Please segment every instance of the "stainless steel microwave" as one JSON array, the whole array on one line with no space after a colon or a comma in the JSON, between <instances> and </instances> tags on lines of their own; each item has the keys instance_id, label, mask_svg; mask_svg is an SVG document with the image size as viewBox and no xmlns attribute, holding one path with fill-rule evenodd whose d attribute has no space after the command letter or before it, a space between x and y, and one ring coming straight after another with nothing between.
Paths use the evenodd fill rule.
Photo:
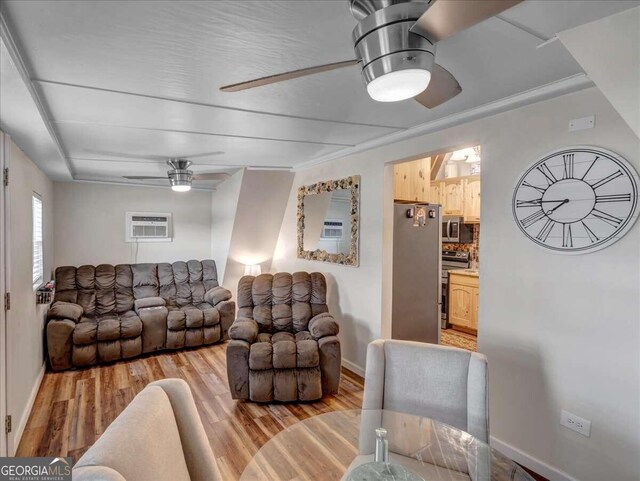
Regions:
<instances>
[{"instance_id":1,"label":"stainless steel microwave","mask_svg":"<svg viewBox=\"0 0 640 481\"><path fill-rule=\"evenodd\" d=\"M462 216L443 216L442 227L442 243L473 243L473 231L472 226L468 224L464 224Z\"/></svg>"}]
</instances>

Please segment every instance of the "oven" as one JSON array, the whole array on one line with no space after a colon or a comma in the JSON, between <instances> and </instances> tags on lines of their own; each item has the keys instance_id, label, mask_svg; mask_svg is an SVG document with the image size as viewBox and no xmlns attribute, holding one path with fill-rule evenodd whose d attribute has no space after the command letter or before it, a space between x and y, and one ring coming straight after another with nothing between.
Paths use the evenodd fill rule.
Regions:
<instances>
[{"instance_id":1,"label":"oven","mask_svg":"<svg viewBox=\"0 0 640 481\"><path fill-rule=\"evenodd\" d=\"M448 310L448 271L456 269L468 269L470 266L470 252L462 250L458 251L448 250L442 250L442 267L441 276L442 288L441 311L441 328L447 328Z\"/></svg>"},{"instance_id":2,"label":"oven","mask_svg":"<svg viewBox=\"0 0 640 481\"><path fill-rule=\"evenodd\" d=\"M468 224L464 224L462 216L444 216L442 222L442 243L469 243L473 242L473 230L472 226Z\"/></svg>"}]
</instances>

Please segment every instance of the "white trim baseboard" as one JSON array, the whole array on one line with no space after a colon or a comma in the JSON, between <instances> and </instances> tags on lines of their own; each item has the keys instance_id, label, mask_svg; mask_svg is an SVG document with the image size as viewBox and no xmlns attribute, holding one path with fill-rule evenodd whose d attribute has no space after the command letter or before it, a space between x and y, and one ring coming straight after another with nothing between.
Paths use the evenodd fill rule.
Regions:
<instances>
[{"instance_id":1,"label":"white trim baseboard","mask_svg":"<svg viewBox=\"0 0 640 481\"><path fill-rule=\"evenodd\" d=\"M356 364L343 358L342 361L342 367L364 378L365 374L365 370L363 368Z\"/></svg>"},{"instance_id":2,"label":"white trim baseboard","mask_svg":"<svg viewBox=\"0 0 640 481\"><path fill-rule=\"evenodd\" d=\"M580 481L564 472L536 458L513 446L490 435L490 446L516 462L530 469L551 481Z\"/></svg>"},{"instance_id":3,"label":"white trim baseboard","mask_svg":"<svg viewBox=\"0 0 640 481\"><path fill-rule=\"evenodd\" d=\"M46 363L43 364L37 377L31 392L26 406L16 430L11 447L12 452L9 453L9 456L14 456L19 445L25 428L30 415L38 392L46 370Z\"/></svg>"}]
</instances>

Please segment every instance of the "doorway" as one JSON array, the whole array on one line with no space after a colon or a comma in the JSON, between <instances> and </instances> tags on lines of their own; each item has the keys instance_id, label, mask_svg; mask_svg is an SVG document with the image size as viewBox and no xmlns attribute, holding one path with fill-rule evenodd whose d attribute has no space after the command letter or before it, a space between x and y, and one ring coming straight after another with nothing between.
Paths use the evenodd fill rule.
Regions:
<instances>
[{"instance_id":1,"label":"doorway","mask_svg":"<svg viewBox=\"0 0 640 481\"><path fill-rule=\"evenodd\" d=\"M415 272L415 265L411 265L411 273L417 279L427 279L422 271L432 272L437 269L439 286L438 305L438 337L436 342L432 336L428 341L475 351L477 347L479 283L480 188L481 150L479 144L466 147L448 149L419 158L400 161L392 165L394 210L398 211L398 205L404 205L408 216L409 210L418 206L427 206L426 211L439 216L438 267L432 258L421 267L419 274ZM394 215L393 262L394 268L389 271L394 293L398 284L396 263L397 211ZM435 236L422 235L418 243L427 247L435 242ZM427 281L420 294L422 305L432 289ZM402 234L403 238L412 233L410 229ZM429 310L434 306L432 301L426 306ZM424 320L421 315L419 322L433 322ZM392 301L392 323L394 310ZM406 285L401 279L399 285Z\"/></svg>"},{"instance_id":2,"label":"doorway","mask_svg":"<svg viewBox=\"0 0 640 481\"><path fill-rule=\"evenodd\" d=\"M8 187L5 181L5 176L8 168L9 158L8 151L9 147L6 135L0 130L0 184L1 188L0 197L0 417L3 425L2 434L0 438L0 456L8 456L8 436L6 427L7 413L7 401L8 397L7 388L7 346L6 341L8 310L6 294L8 282L8 213Z\"/></svg>"}]
</instances>

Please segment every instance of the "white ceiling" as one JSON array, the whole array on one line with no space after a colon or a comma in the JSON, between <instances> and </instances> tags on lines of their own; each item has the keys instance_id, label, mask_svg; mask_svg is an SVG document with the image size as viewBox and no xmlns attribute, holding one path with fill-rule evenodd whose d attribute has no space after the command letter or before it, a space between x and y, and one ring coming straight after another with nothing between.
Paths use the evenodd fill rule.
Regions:
<instances>
[{"instance_id":1,"label":"white ceiling","mask_svg":"<svg viewBox=\"0 0 640 481\"><path fill-rule=\"evenodd\" d=\"M144 156L197 156L193 171L229 171L242 166L293 167L317 158L424 123L440 119L581 73L581 68L558 41L541 48L535 47L556 33L638 5L638 1L527 1L439 44L436 60L454 74L464 89L458 97L430 111L411 100L392 104L376 102L368 98L357 66L236 93L219 92L222 85L294 69L354 58L351 31L356 23L349 12L347 0L289 1L231 1L204 2L102 1L3 1L3 19L8 29L9 51L2 46L1 125L52 178L69 178L68 164L75 179L120 180L120 175L163 175L167 167L157 160L145 160ZM45 143L48 122L61 146L59 155L54 142ZM40 98L47 122L35 119L39 113L31 98ZM28 78L27 86L19 83L21 68ZM18 55L25 65L14 65ZM215 155L198 155L223 151Z\"/></svg>"}]
</instances>

